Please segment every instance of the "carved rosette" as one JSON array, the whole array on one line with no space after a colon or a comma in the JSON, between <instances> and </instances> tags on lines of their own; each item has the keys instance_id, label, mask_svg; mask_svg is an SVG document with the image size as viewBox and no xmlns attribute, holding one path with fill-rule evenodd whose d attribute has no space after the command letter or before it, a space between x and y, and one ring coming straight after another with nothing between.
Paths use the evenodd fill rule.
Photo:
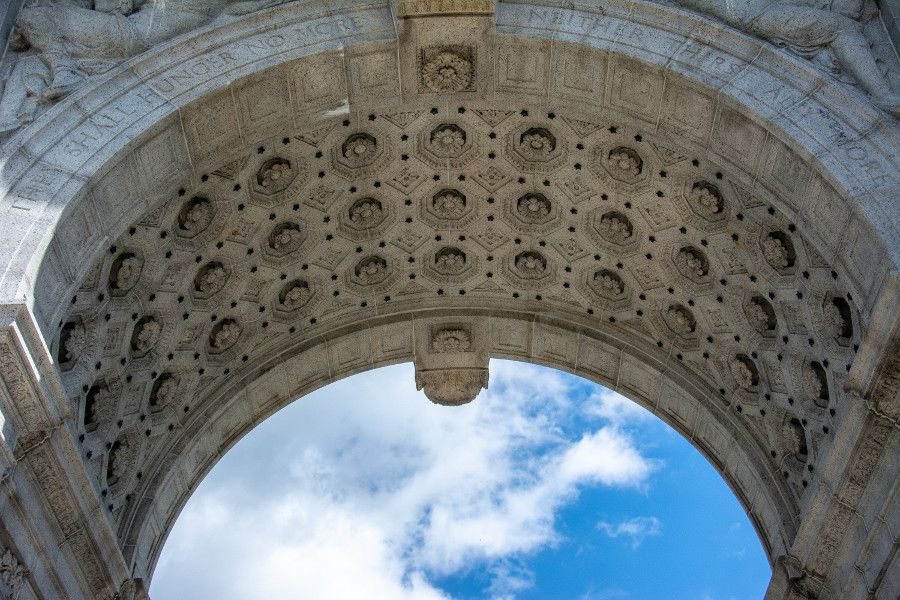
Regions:
<instances>
[{"instance_id":1,"label":"carved rosette","mask_svg":"<svg viewBox=\"0 0 900 600\"><path fill-rule=\"evenodd\" d=\"M558 203L546 194L538 192L527 192L518 194L507 199L504 209L504 218L516 229L524 233L535 233L545 234L558 226L559 216Z\"/></svg>"},{"instance_id":2,"label":"carved rosette","mask_svg":"<svg viewBox=\"0 0 900 600\"><path fill-rule=\"evenodd\" d=\"M99 427L107 426L116 415L119 392L119 386L117 380L100 379L90 386L85 395L83 421L85 430L89 432L93 431Z\"/></svg>"},{"instance_id":3,"label":"carved rosette","mask_svg":"<svg viewBox=\"0 0 900 600\"><path fill-rule=\"evenodd\" d=\"M231 318L227 318L220 321L213 326L208 337L208 351L212 354L220 354L234 347L240 339L243 332L243 328L237 320Z\"/></svg>"},{"instance_id":4,"label":"carved rosette","mask_svg":"<svg viewBox=\"0 0 900 600\"><path fill-rule=\"evenodd\" d=\"M387 138L368 132L358 132L348 135L341 144L332 150L332 162L336 169L350 179L375 173L388 155Z\"/></svg>"},{"instance_id":5,"label":"carved rosette","mask_svg":"<svg viewBox=\"0 0 900 600\"><path fill-rule=\"evenodd\" d=\"M688 338L693 336L697 330L697 324L696 319L692 311L686 307L677 303L669 305L662 313L663 321L672 333L680 337Z\"/></svg>"},{"instance_id":6,"label":"carved rosette","mask_svg":"<svg viewBox=\"0 0 900 600\"><path fill-rule=\"evenodd\" d=\"M149 409L153 412L158 412L175 403L177 397L179 385L179 378L171 372L164 372L155 379L152 385L148 403Z\"/></svg>"},{"instance_id":7,"label":"carved rosette","mask_svg":"<svg viewBox=\"0 0 900 600\"><path fill-rule=\"evenodd\" d=\"M285 155L271 156L265 159L249 177L248 186L250 200L255 204L267 207L275 206L293 197L305 183L308 177L308 169L305 163L299 156L290 153Z\"/></svg>"},{"instance_id":8,"label":"carved rosette","mask_svg":"<svg viewBox=\"0 0 900 600\"><path fill-rule=\"evenodd\" d=\"M469 92L475 90L475 49L468 46L440 46L421 49L420 60L420 91L440 94L449 93Z\"/></svg>"},{"instance_id":9,"label":"carved rosette","mask_svg":"<svg viewBox=\"0 0 900 600\"><path fill-rule=\"evenodd\" d=\"M315 292L309 281L305 279L298 278L288 282L281 289L278 294L276 309L279 310L292 313L300 310L304 308L309 304L313 297Z\"/></svg>"},{"instance_id":10,"label":"carved rosette","mask_svg":"<svg viewBox=\"0 0 900 600\"><path fill-rule=\"evenodd\" d=\"M553 127L549 124L535 123L530 125L523 125L512 131L507 138L506 154L509 161L521 171L547 173L551 172L560 167L565 158L565 144L557 135Z\"/></svg>"},{"instance_id":11,"label":"carved rosette","mask_svg":"<svg viewBox=\"0 0 900 600\"><path fill-rule=\"evenodd\" d=\"M754 390L758 387L760 379L758 370L755 363L751 358L744 354L736 354L730 361L728 367L736 386L741 389L749 391Z\"/></svg>"},{"instance_id":12,"label":"carved rosette","mask_svg":"<svg viewBox=\"0 0 900 600\"><path fill-rule=\"evenodd\" d=\"M212 202L208 199L203 197L194 197L183 204L182 208L178 215L176 222L176 232L181 237L188 238L192 238L204 232L212 223L215 212Z\"/></svg>"},{"instance_id":13,"label":"carved rosette","mask_svg":"<svg viewBox=\"0 0 900 600\"><path fill-rule=\"evenodd\" d=\"M744 303L744 312L751 327L756 331L765 336L771 336L775 334L777 323L777 318L774 309L769 301L759 295L750 297L748 301Z\"/></svg>"},{"instance_id":14,"label":"carved rosette","mask_svg":"<svg viewBox=\"0 0 900 600\"><path fill-rule=\"evenodd\" d=\"M639 249L639 240L640 236L637 227L625 213L615 210L610 210L600 207L594 211L588 216L587 231L594 241L600 245L610 249L617 254L629 254L635 252Z\"/></svg>"},{"instance_id":15,"label":"carved rosette","mask_svg":"<svg viewBox=\"0 0 900 600\"><path fill-rule=\"evenodd\" d=\"M80 317L66 322L60 333L57 357L61 370L66 371L72 368L84 350L87 337L86 327Z\"/></svg>"},{"instance_id":16,"label":"carved rosette","mask_svg":"<svg viewBox=\"0 0 900 600\"><path fill-rule=\"evenodd\" d=\"M107 486L112 487L121 483L125 483L134 470L134 466L137 458L138 450L138 438L132 432L126 432L121 434L112 444L110 448L107 463L106 480Z\"/></svg>"},{"instance_id":17,"label":"carved rosette","mask_svg":"<svg viewBox=\"0 0 900 600\"><path fill-rule=\"evenodd\" d=\"M156 346L162 332L162 324L156 317L150 316L144 316L135 323L132 333L130 344L130 348L132 356L137 357L142 357L146 355Z\"/></svg>"},{"instance_id":18,"label":"carved rosette","mask_svg":"<svg viewBox=\"0 0 900 600\"><path fill-rule=\"evenodd\" d=\"M727 216L726 206L725 201L719 188L715 185L704 180L693 182L686 191L685 195L689 206L696 216L707 221L720 221Z\"/></svg>"},{"instance_id":19,"label":"carved rosette","mask_svg":"<svg viewBox=\"0 0 900 600\"><path fill-rule=\"evenodd\" d=\"M214 295L223 289L228 281L229 274L223 263L216 261L210 261L198 270L194 278L192 289L194 296L201 299L207 299Z\"/></svg>"},{"instance_id":20,"label":"carved rosette","mask_svg":"<svg viewBox=\"0 0 900 600\"><path fill-rule=\"evenodd\" d=\"M265 247L266 254L276 257L284 257L297 251L302 245L305 240L306 236L300 224L292 221L285 221L274 226L268 235Z\"/></svg>"},{"instance_id":21,"label":"carved rosette","mask_svg":"<svg viewBox=\"0 0 900 600\"><path fill-rule=\"evenodd\" d=\"M431 195L422 198L422 218L435 227L445 227L449 226L460 227L468 223L477 216L476 204L464 189L455 187L451 188L442 187L435 189Z\"/></svg>"},{"instance_id":22,"label":"carved rosette","mask_svg":"<svg viewBox=\"0 0 900 600\"><path fill-rule=\"evenodd\" d=\"M423 256L422 260L426 267L426 275L431 279L437 282L443 282L461 283L472 275L477 259L469 255L460 248L455 246L443 246Z\"/></svg>"},{"instance_id":23,"label":"carved rosette","mask_svg":"<svg viewBox=\"0 0 900 600\"><path fill-rule=\"evenodd\" d=\"M109 278L109 291L111 296L122 296L126 294L136 286L140 278L144 262L142 257L135 252L122 252L115 259L110 267Z\"/></svg>"},{"instance_id":24,"label":"carved rosette","mask_svg":"<svg viewBox=\"0 0 900 600\"><path fill-rule=\"evenodd\" d=\"M586 292L586 296L592 300L592 304L610 311L616 311L626 309L631 301L631 295L621 274L612 269L602 268L584 274L582 282L578 285Z\"/></svg>"},{"instance_id":25,"label":"carved rosette","mask_svg":"<svg viewBox=\"0 0 900 600\"><path fill-rule=\"evenodd\" d=\"M671 263L676 273L685 279L684 285L694 293L709 287L713 279L709 260L705 252L696 246L689 245L676 248L671 256Z\"/></svg>"},{"instance_id":26,"label":"carved rosette","mask_svg":"<svg viewBox=\"0 0 900 600\"><path fill-rule=\"evenodd\" d=\"M624 184L631 187L645 180L647 176L648 167L640 153L633 148L626 146L618 146L610 148L601 144L592 148L590 165L593 172L599 177L608 181L610 178L616 182Z\"/></svg>"},{"instance_id":27,"label":"carved rosette","mask_svg":"<svg viewBox=\"0 0 900 600\"><path fill-rule=\"evenodd\" d=\"M461 123L445 122L437 125L429 131L423 131L418 138L418 146L419 154L426 162L439 169L452 168L460 168L469 163L476 155L475 135L468 132Z\"/></svg>"},{"instance_id":28,"label":"carved rosette","mask_svg":"<svg viewBox=\"0 0 900 600\"><path fill-rule=\"evenodd\" d=\"M379 236L391 225L394 212L391 207L392 202L386 202L374 197L363 197L352 200L340 216L341 230L353 239L361 240Z\"/></svg>"},{"instance_id":29,"label":"carved rosette","mask_svg":"<svg viewBox=\"0 0 900 600\"><path fill-rule=\"evenodd\" d=\"M782 274L789 274L793 273L797 258L792 239L788 234L782 231L773 231L762 237L760 241L760 247L761 253L766 263L773 269Z\"/></svg>"}]
</instances>

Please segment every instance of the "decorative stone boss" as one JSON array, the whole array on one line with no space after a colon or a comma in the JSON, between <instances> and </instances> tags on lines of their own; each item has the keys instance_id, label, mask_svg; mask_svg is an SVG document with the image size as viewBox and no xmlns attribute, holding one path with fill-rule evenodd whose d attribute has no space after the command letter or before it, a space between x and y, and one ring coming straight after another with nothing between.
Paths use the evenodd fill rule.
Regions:
<instances>
[{"instance_id":1,"label":"decorative stone boss","mask_svg":"<svg viewBox=\"0 0 900 600\"><path fill-rule=\"evenodd\" d=\"M455 320L426 320L416 325L415 364L415 378L417 389L422 390L433 403L448 406L458 406L472 402L481 390L488 387L488 363L489 357L486 320L478 318L467 318Z\"/></svg>"}]
</instances>

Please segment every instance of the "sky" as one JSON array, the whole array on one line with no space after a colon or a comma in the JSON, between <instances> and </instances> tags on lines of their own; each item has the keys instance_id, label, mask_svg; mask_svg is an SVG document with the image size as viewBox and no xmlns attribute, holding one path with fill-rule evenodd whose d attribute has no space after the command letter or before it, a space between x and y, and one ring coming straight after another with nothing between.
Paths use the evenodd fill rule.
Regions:
<instances>
[{"instance_id":1,"label":"sky","mask_svg":"<svg viewBox=\"0 0 900 600\"><path fill-rule=\"evenodd\" d=\"M209 599L562 600L760 600L771 575L761 544L740 504L715 470L684 438L644 409L616 393L572 375L523 363L491 360L489 388L464 407L437 407L415 390L412 364L382 368L334 383L287 406L254 429L223 457L190 498L165 544L149 590L153 600Z\"/></svg>"}]
</instances>

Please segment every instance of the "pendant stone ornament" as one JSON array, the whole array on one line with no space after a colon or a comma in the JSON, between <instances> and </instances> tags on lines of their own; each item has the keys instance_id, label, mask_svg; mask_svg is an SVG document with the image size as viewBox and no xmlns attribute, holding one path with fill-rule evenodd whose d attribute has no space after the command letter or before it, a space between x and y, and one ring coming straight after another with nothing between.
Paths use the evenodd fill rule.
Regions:
<instances>
[{"instance_id":1,"label":"pendant stone ornament","mask_svg":"<svg viewBox=\"0 0 900 600\"><path fill-rule=\"evenodd\" d=\"M488 388L488 353L487 324L480 319L465 322L437 323L422 322L416 329L415 379L417 389L424 391L426 397L434 403L446 406L458 406L472 402L481 390Z\"/></svg>"}]
</instances>

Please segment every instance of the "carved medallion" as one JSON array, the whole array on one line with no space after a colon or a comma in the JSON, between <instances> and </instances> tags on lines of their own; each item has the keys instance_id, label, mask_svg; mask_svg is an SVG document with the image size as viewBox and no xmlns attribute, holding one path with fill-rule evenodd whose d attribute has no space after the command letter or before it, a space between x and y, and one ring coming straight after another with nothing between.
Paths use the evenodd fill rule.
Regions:
<instances>
[{"instance_id":1,"label":"carved medallion","mask_svg":"<svg viewBox=\"0 0 900 600\"><path fill-rule=\"evenodd\" d=\"M354 274L357 281L363 285L374 285L382 282L388 277L388 266L386 260L379 256L370 256L359 261L354 268Z\"/></svg>"},{"instance_id":2,"label":"carved medallion","mask_svg":"<svg viewBox=\"0 0 900 600\"><path fill-rule=\"evenodd\" d=\"M177 222L179 234L185 237L193 237L202 232L209 226L212 221L214 212L212 204L208 199L200 197L195 197L184 204L178 216Z\"/></svg>"},{"instance_id":3,"label":"carved medallion","mask_svg":"<svg viewBox=\"0 0 900 600\"><path fill-rule=\"evenodd\" d=\"M205 298L213 295L222 289L225 285L228 279L228 273L222 263L213 261L208 263L199 270L195 276L194 281L194 290L198 296Z\"/></svg>"},{"instance_id":4,"label":"carved medallion","mask_svg":"<svg viewBox=\"0 0 900 600\"><path fill-rule=\"evenodd\" d=\"M279 224L275 226L268 236L268 248L270 253L276 256L283 256L297 250L301 245L305 237L302 232L299 224L288 221Z\"/></svg>"},{"instance_id":5,"label":"carved medallion","mask_svg":"<svg viewBox=\"0 0 900 600\"><path fill-rule=\"evenodd\" d=\"M680 304L672 304L666 310L663 315L666 325L675 333L681 336L688 336L696 331L696 321L692 312L687 308Z\"/></svg>"},{"instance_id":6,"label":"carved medallion","mask_svg":"<svg viewBox=\"0 0 900 600\"><path fill-rule=\"evenodd\" d=\"M458 51L452 50L435 51L430 49L431 56L424 61L421 67L421 80L425 87L433 93L448 93L466 91L472 87L474 75L474 67L469 58Z\"/></svg>"},{"instance_id":7,"label":"carved medallion","mask_svg":"<svg viewBox=\"0 0 900 600\"><path fill-rule=\"evenodd\" d=\"M162 328L161 323L155 317L149 316L145 316L136 322L133 331L131 339L131 349L133 354L137 356L143 356L154 348L159 339Z\"/></svg>"},{"instance_id":8,"label":"carved medallion","mask_svg":"<svg viewBox=\"0 0 900 600\"><path fill-rule=\"evenodd\" d=\"M215 353L227 350L236 344L240 337L242 332L242 327L235 319L224 319L214 325L210 333L208 340L210 351Z\"/></svg>"},{"instance_id":9,"label":"carved medallion","mask_svg":"<svg viewBox=\"0 0 900 600\"><path fill-rule=\"evenodd\" d=\"M123 295L135 287L140 277L143 266L143 259L133 253L126 252L119 255L113 262L110 269L109 278L109 284L110 294L116 296Z\"/></svg>"},{"instance_id":10,"label":"carved medallion","mask_svg":"<svg viewBox=\"0 0 900 600\"><path fill-rule=\"evenodd\" d=\"M159 411L174 403L178 391L179 381L177 377L171 373L165 372L157 377L152 386L150 395L149 404L150 409L154 411Z\"/></svg>"},{"instance_id":11,"label":"carved medallion","mask_svg":"<svg viewBox=\"0 0 900 600\"><path fill-rule=\"evenodd\" d=\"M441 329L435 332L432 338L432 348L433 352L438 353L468 352L472 350L472 341L471 334L465 329Z\"/></svg>"},{"instance_id":12,"label":"carved medallion","mask_svg":"<svg viewBox=\"0 0 900 600\"><path fill-rule=\"evenodd\" d=\"M456 275L462 272L466 267L466 254L459 249L452 247L445 247L436 252L434 259L434 268L440 275Z\"/></svg>"},{"instance_id":13,"label":"carved medallion","mask_svg":"<svg viewBox=\"0 0 900 600\"><path fill-rule=\"evenodd\" d=\"M298 173L293 169L290 160L275 157L268 160L261 166L256 175L255 180L258 193L274 194L283 191L288 188L295 178Z\"/></svg>"},{"instance_id":14,"label":"carved medallion","mask_svg":"<svg viewBox=\"0 0 900 600\"><path fill-rule=\"evenodd\" d=\"M279 293L278 299L281 306L288 311L293 311L301 308L309 302L313 295L313 291L307 281L303 279L296 279L284 285Z\"/></svg>"}]
</instances>

